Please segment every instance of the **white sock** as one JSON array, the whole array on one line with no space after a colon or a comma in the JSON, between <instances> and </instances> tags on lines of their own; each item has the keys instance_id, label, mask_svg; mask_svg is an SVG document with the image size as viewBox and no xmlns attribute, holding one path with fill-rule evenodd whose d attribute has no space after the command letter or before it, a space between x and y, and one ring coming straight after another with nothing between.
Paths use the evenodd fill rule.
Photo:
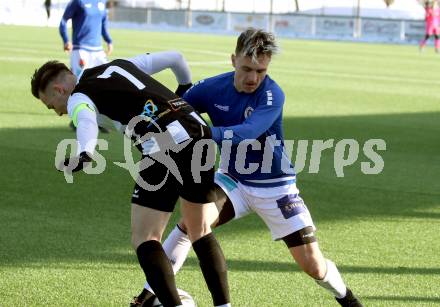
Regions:
<instances>
[{"instance_id":1,"label":"white sock","mask_svg":"<svg viewBox=\"0 0 440 307\"><path fill-rule=\"evenodd\" d=\"M176 225L165 240L162 245L164 250L166 254L170 260L175 275L179 271L186 259L190 249L192 245L187 235ZM144 286L144 288L153 293L154 293L147 281Z\"/></svg>"},{"instance_id":2,"label":"white sock","mask_svg":"<svg viewBox=\"0 0 440 307\"><path fill-rule=\"evenodd\" d=\"M319 285L331 292L334 296L338 298L342 298L346 296L347 288L337 268L334 263L330 260L326 259L327 272L323 280L315 280Z\"/></svg>"},{"instance_id":3,"label":"white sock","mask_svg":"<svg viewBox=\"0 0 440 307\"><path fill-rule=\"evenodd\" d=\"M226 304L214 306L217 307L231 307L231 304L229 303Z\"/></svg>"}]
</instances>

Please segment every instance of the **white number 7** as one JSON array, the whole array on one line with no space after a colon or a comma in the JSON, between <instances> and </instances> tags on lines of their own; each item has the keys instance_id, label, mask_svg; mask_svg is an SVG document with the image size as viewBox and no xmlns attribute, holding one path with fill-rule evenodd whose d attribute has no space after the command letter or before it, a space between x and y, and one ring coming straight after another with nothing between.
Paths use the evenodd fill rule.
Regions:
<instances>
[{"instance_id":1,"label":"white number 7","mask_svg":"<svg viewBox=\"0 0 440 307\"><path fill-rule=\"evenodd\" d=\"M112 73L114 72L119 74L126 78L128 80L133 84L140 90L144 89L145 85L139 80L134 76L122 68L118 66L110 66L100 75L96 77L105 79L110 78Z\"/></svg>"}]
</instances>

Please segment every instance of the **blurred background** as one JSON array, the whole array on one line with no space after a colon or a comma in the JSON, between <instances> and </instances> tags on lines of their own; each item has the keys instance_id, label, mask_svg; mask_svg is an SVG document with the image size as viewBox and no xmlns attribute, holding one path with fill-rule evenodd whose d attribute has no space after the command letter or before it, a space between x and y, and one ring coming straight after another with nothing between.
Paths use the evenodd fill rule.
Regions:
<instances>
[{"instance_id":1,"label":"blurred background","mask_svg":"<svg viewBox=\"0 0 440 307\"><path fill-rule=\"evenodd\" d=\"M235 34L250 26L263 28L283 37L314 39L354 40L372 42L409 43L417 43L424 34L424 12L423 1L414 0L241 0L111 0L107 2L110 27L142 29L148 30L201 32L227 34ZM51 17L47 19L43 0L2 0L0 4L0 24L52 26L58 26L60 19L68 0L52 0Z\"/></svg>"}]
</instances>

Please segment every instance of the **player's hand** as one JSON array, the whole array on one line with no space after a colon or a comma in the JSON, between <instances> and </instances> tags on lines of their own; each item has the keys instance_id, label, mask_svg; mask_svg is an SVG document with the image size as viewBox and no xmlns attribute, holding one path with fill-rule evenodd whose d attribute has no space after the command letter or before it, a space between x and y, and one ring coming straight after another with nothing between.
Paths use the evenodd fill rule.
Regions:
<instances>
[{"instance_id":1,"label":"player's hand","mask_svg":"<svg viewBox=\"0 0 440 307\"><path fill-rule=\"evenodd\" d=\"M58 170L61 171L66 171L69 173L77 172L81 170L85 167L92 163L92 158L90 154L84 151L79 154L81 155L71 158L67 158L59 165Z\"/></svg>"},{"instance_id":2,"label":"player's hand","mask_svg":"<svg viewBox=\"0 0 440 307\"><path fill-rule=\"evenodd\" d=\"M65 51L69 53L72 51L73 47L71 42L68 42L64 44L64 51Z\"/></svg>"},{"instance_id":3,"label":"player's hand","mask_svg":"<svg viewBox=\"0 0 440 307\"><path fill-rule=\"evenodd\" d=\"M107 44L107 46L106 55L109 56L112 54L113 50L113 45L111 44Z\"/></svg>"}]
</instances>

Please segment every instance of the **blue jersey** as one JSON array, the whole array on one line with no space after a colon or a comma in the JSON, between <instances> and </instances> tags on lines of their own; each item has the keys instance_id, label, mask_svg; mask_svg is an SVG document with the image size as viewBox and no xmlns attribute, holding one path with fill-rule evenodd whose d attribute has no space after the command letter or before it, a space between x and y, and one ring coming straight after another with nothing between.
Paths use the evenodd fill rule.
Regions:
<instances>
[{"instance_id":1,"label":"blue jersey","mask_svg":"<svg viewBox=\"0 0 440 307\"><path fill-rule=\"evenodd\" d=\"M185 94L183 98L199 112L208 114L212 122L212 138L220 147L222 154L220 168L231 175L245 185L260 187L272 187L295 183L295 174L289 159L283 150L284 144L282 125L282 110L284 102L284 94L280 87L267 75L255 92L250 94L237 91L234 86L234 72L229 72L214 77L199 81L189 90ZM230 155L226 149L232 143Z\"/></svg>"},{"instance_id":2,"label":"blue jersey","mask_svg":"<svg viewBox=\"0 0 440 307\"><path fill-rule=\"evenodd\" d=\"M102 49L101 35L107 43L111 43L112 41L107 29L107 21L106 0L72 0L68 3L59 26L60 34L65 44L69 41L68 37L66 24L69 19L72 19L72 39L73 49L82 49L90 51L101 51Z\"/></svg>"}]
</instances>

